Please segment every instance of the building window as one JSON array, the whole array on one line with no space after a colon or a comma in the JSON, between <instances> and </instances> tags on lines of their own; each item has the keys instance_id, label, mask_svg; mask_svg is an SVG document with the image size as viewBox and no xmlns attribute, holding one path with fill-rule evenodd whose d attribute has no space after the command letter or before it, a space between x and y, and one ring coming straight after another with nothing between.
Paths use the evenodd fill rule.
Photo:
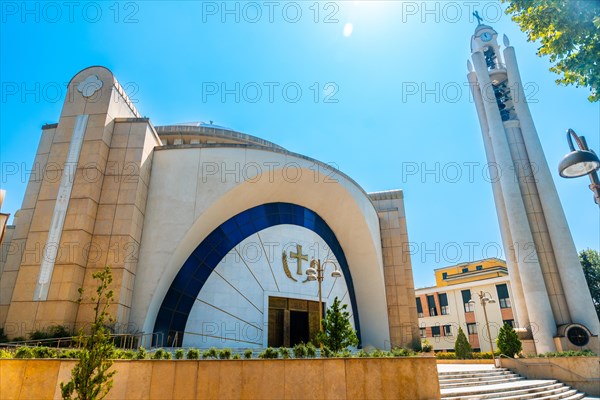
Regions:
<instances>
[{"instance_id":1,"label":"building window","mask_svg":"<svg viewBox=\"0 0 600 400\"><path fill-rule=\"evenodd\" d=\"M443 272L442 275L443 280L446 280L448 276L448 273L447 272Z\"/></svg>"},{"instance_id":2,"label":"building window","mask_svg":"<svg viewBox=\"0 0 600 400\"><path fill-rule=\"evenodd\" d=\"M500 308L511 308L511 302L509 296L507 284L499 284L501 285L496 285Z\"/></svg>"},{"instance_id":3,"label":"building window","mask_svg":"<svg viewBox=\"0 0 600 400\"><path fill-rule=\"evenodd\" d=\"M482 265L478 265L477 267L476 265L476 271L479 271L483 269L483 266Z\"/></svg>"},{"instance_id":4,"label":"building window","mask_svg":"<svg viewBox=\"0 0 600 400\"><path fill-rule=\"evenodd\" d=\"M476 323L467 323L467 330L469 335L476 335L477 333L477 328Z\"/></svg>"},{"instance_id":5,"label":"building window","mask_svg":"<svg viewBox=\"0 0 600 400\"><path fill-rule=\"evenodd\" d=\"M427 305L428 303L429 316L436 316L438 315L437 308L435 302L434 296L432 295L427 295Z\"/></svg>"},{"instance_id":6,"label":"building window","mask_svg":"<svg viewBox=\"0 0 600 400\"><path fill-rule=\"evenodd\" d=\"M452 336L453 334L452 335L451 325L445 325L443 326L444 336Z\"/></svg>"},{"instance_id":7,"label":"building window","mask_svg":"<svg viewBox=\"0 0 600 400\"><path fill-rule=\"evenodd\" d=\"M419 327L420 337L425 338L426 336L426 328L424 327L420 328Z\"/></svg>"},{"instance_id":8,"label":"building window","mask_svg":"<svg viewBox=\"0 0 600 400\"><path fill-rule=\"evenodd\" d=\"M514 320L512 319L508 320L503 320L503 324L507 324L513 328L515 327L514 324Z\"/></svg>"},{"instance_id":9,"label":"building window","mask_svg":"<svg viewBox=\"0 0 600 400\"><path fill-rule=\"evenodd\" d=\"M431 327L432 333L432 337L440 337L440 326L433 326Z\"/></svg>"},{"instance_id":10,"label":"building window","mask_svg":"<svg viewBox=\"0 0 600 400\"><path fill-rule=\"evenodd\" d=\"M463 268L462 271L462 273L466 273L469 272L468 266L467 268Z\"/></svg>"},{"instance_id":11,"label":"building window","mask_svg":"<svg viewBox=\"0 0 600 400\"><path fill-rule=\"evenodd\" d=\"M441 315L449 315L449 311L447 295L446 293L439 293L438 296L440 307Z\"/></svg>"},{"instance_id":12,"label":"building window","mask_svg":"<svg viewBox=\"0 0 600 400\"><path fill-rule=\"evenodd\" d=\"M465 312L473 312L474 310L474 304L468 303L471 299L471 292L468 288L467 290L462 290L461 292L463 300L464 308Z\"/></svg>"},{"instance_id":13,"label":"building window","mask_svg":"<svg viewBox=\"0 0 600 400\"><path fill-rule=\"evenodd\" d=\"M421 318L424 316L420 297L418 297L416 298L416 302L418 317Z\"/></svg>"}]
</instances>

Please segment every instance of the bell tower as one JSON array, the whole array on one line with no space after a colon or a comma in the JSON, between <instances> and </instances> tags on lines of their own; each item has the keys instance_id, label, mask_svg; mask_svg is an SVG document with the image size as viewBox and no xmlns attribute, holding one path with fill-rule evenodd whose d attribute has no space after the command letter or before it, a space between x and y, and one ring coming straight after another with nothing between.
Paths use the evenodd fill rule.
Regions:
<instances>
[{"instance_id":1,"label":"bell tower","mask_svg":"<svg viewBox=\"0 0 600 400\"><path fill-rule=\"evenodd\" d=\"M468 77L481 128L487 160L492 174L492 187L511 283L519 330L524 343L524 351L541 353L560 350L590 348L597 352L600 326L578 256L526 99L514 49L504 34L502 53L498 41L498 33L491 27L479 22L471 39L471 58L468 62Z\"/></svg>"}]
</instances>

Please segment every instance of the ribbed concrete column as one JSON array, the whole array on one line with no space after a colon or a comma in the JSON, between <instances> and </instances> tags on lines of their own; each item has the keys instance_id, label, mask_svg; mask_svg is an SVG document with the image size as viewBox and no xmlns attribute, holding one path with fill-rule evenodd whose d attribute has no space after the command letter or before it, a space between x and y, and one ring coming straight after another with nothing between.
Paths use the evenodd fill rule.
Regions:
<instances>
[{"instance_id":1,"label":"ribbed concrete column","mask_svg":"<svg viewBox=\"0 0 600 400\"><path fill-rule=\"evenodd\" d=\"M515 51L511 45L504 49L504 57L515 110L521 125L521 131L530 161L537 169L535 173L536 183L546 222L552 243L560 277L572 322L583 324L595 335L600 334L600 324L593 305L591 295L585 279L567 221L554 184L526 99L519 72Z\"/></svg>"},{"instance_id":2,"label":"ribbed concrete column","mask_svg":"<svg viewBox=\"0 0 600 400\"><path fill-rule=\"evenodd\" d=\"M512 247L512 239L499 179L493 179L492 184L493 195L496 207L503 245L506 254L507 262L513 295L513 304L519 328L524 328L529 326L529 319L518 266L514 250ZM488 165L495 165L496 163L489 134L489 129L481 93L477 83L477 77L474 71L467 75L479 119Z\"/></svg>"},{"instance_id":3,"label":"ribbed concrete column","mask_svg":"<svg viewBox=\"0 0 600 400\"><path fill-rule=\"evenodd\" d=\"M557 351L552 337L556 331L556 326L536 252L531 253L531 248L534 244L520 190L511 173L513 169L513 164L508 143L496 101L492 93L492 85L482 52L476 52L471 55L481 89L490 91L487 96L483 96L483 102L487 117L493 152L500 171L500 181L507 217L509 224L530 321L537 329L533 328L533 334L536 341L536 351L541 352Z\"/></svg>"}]
</instances>

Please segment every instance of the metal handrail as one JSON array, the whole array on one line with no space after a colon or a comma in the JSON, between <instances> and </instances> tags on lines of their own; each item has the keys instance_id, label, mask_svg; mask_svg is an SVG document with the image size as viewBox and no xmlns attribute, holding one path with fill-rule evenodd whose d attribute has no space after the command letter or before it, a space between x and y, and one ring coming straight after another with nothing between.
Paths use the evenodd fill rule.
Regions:
<instances>
[{"instance_id":1,"label":"metal handrail","mask_svg":"<svg viewBox=\"0 0 600 400\"><path fill-rule=\"evenodd\" d=\"M548 365L553 366L566 371L584 380L599 381L600 381L600 378L583 376L573 371L563 367L557 364L547 361L544 363L539 363L535 365ZM500 358L504 357L509 359L514 360L528 368L530 365L526 364L526 363L519 359L513 358L502 354L498 357ZM540 358L542 357L537 357Z\"/></svg>"}]
</instances>

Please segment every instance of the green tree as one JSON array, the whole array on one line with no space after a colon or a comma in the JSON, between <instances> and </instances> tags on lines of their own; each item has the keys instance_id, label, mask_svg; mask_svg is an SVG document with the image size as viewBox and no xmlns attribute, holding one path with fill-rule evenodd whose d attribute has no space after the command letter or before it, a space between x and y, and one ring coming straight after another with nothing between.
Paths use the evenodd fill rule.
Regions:
<instances>
[{"instance_id":1,"label":"green tree","mask_svg":"<svg viewBox=\"0 0 600 400\"><path fill-rule=\"evenodd\" d=\"M502 354L513 358L515 354L519 354L522 350L522 344L519 338L517 333L510 325L505 323L501 328L499 332L498 336L496 340L498 348Z\"/></svg>"},{"instance_id":2,"label":"green tree","mask_svg":"<svg viewBox=\"0 0 600 400\"><path fill-rule=\"evenodd\" d=\"M346 304L342 305L336 296L331 307L327 310L325 318L322 322L324 330L317 335L317 340L333 352L338 352L350 346L354 346L358 345L358 339L355 331L352 327L350 321L350 316Z\"/></svg>"},{"instance_id":3,"label":"green tree","mask_svg":"<svg viewBox=\"0 0 600 400\"><path fill-rule=\"evenodd\" d=\"M457 336L454 347L455 354L458 359L468 359L472 358L472 348L463 330L459 327Z\"/></svg>"},{"instance_id":4,"label":"green tree","mask_svg":"<svg viewBox=\"0 0 600 400\"><path fill-rule=\"evenodd\" d=\"M587 249L579 252L579 258L584 271L584 273L598 317L600 320L600 254L597 250Z\"/></svg>"},{"instance_id":5,"label":"green tree","mask_svg":"<svg viewBox=\"0 0 600 400\"><path fill-rule=\"evenodd\" d=\"M102 270L93 274L93 278L99 280L95 296L90 299L94 304L95 317L91 327L90 335L85 335L82 327L76 339L80 346L79 360L71 372L71 380L66 384L61 381L60 385L63 399L92 400L102 400L112 388L115 371L107 372L112 364L112 357L114 353L114 346L110 339L110 333L105 324L113 321L108 311L114 296L114 292L108 288L112 282L112 275L109 265ZM81 303L83 296L83 289L79 289Z\"/></svg>"},{"instance_id":6,"label":"green tree","mask_svg":"<svg viewBox=\"0 0 600 400\"><path fill-rule=\"evenodd\" d=\"M561 76L556 82L563 85L573 85L587 87L591 90L591 95L587 98L592 102L597 102L600 98L600 1L594 0L501 0L508 3L507 14L512 14L512 18L527 35L528 41L534 42L539 40L541 44L537 51L538 56L549 56L550 61L554 65L549 69Z\"/></svg>"}]
</instances>

